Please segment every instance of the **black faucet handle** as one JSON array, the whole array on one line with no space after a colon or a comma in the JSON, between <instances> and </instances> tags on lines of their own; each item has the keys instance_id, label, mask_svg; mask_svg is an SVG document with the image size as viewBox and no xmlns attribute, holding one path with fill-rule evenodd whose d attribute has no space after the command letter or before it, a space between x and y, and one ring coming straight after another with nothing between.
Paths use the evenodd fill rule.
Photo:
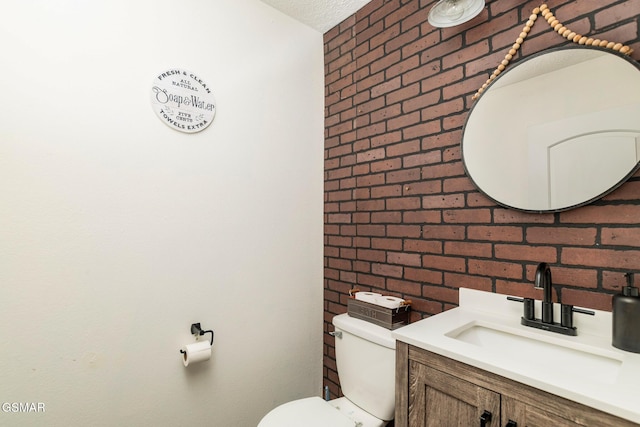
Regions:
<instances>
[{"instance_id":1,"label":"black faucet handle","mask_svg":"<svg viewBox=\"0 0 640 427\"><path fill-rule=\"evenodd\" d=\"M561 326L569 328L573 328L573 312L590 315L595 315L594 311L576 308L572 305L568 304L561 304Z\"/></svg>"},{"instance_id":2,"label":"black faucet handle","mask_svg":"<svg viewBox=\"0 0 640 427\"><path fill-rule=\"evenodd\" d=\"M535 317L535 312L534 299L530 298L522 298L507 296L507 300L518 302L522 302L524 305L523 317L528 320L533 320Z\"/></svg>"}]
</instances>

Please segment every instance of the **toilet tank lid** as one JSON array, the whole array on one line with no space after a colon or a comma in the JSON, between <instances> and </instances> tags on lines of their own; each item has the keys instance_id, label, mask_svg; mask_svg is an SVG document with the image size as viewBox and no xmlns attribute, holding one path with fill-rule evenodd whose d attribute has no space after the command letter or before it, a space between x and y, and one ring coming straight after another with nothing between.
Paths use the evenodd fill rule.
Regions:
<instances>
[{"instance_id":1,"label":"toilet tank lid","mask_svg":"<svg viewBox=\"0 0 640 427\"><path fill-rule=\"evenodd\" d=\"M332 323L336 328L377 344L395 350L395 340L392 336L392 331L390 330L366 321L349 316L347 313L334 316Z\"/></svg>"}]
</instances>

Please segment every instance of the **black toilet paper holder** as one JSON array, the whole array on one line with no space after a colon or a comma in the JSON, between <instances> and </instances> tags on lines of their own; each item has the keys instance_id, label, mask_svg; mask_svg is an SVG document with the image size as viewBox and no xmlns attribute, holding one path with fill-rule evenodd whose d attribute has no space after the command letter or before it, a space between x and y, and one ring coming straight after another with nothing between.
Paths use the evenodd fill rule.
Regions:
<instances>
[{"instance_id":1,"label":"black toilet paper holder","mask_svg":"<svg viewBox=\"0 0 640 427\"><path fill-rule=\"evenodd\" d=\"M203 330L201 327L200 323L195 323L191 325L190 330L191 334L192 334L197 337L202 336L208 333L212 334L211 335L210 345L213 345L214 338L214 334L213 330ZM186 352L182 349L181 348L180 353L184 354Z\"/></svg>"}]
</instances>

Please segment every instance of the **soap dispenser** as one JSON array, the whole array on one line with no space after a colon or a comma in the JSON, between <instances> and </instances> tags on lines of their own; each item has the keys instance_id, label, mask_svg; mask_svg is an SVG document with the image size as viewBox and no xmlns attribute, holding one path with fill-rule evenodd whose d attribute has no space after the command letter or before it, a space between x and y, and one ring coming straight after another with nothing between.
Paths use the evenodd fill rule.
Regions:
<instances>
[{"instance_id":1,"label":"soap dispenser","mask_svg":"<svg viewBox=\"0 0 640 427\"><path fill-rule=\"evenodd\" d=\"M617 348L636 353L640 353L640 299L638 287L634 287L634 278L633 273L626 273L627 285L623 290L621 294L614 295L612 302L612 314L613 320L612 324L613 328L612 333L612 345Z\"/></svg>"}]
</instances>

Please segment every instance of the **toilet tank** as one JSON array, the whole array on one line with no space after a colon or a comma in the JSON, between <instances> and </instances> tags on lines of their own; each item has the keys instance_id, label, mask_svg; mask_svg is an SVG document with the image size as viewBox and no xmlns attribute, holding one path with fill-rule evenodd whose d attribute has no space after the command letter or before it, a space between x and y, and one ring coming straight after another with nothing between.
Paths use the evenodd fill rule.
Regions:
<instances>
[{"instance_id":1,"label":"toilet tank","mask_svg":"<svg viewBox=\"0 0 640 427\"><path fill-rule=\"evenodd\" d=\"M391 331L371 323L351 317L346 314L342 314L334 317L332 322L337 332L342 332L342 338L335 338L335 354L338 374L342 391L345 397L362 409L380 419L387 421L394 418L395 400L395 340L391 335Z\"/></svg>"}]
</instances>

